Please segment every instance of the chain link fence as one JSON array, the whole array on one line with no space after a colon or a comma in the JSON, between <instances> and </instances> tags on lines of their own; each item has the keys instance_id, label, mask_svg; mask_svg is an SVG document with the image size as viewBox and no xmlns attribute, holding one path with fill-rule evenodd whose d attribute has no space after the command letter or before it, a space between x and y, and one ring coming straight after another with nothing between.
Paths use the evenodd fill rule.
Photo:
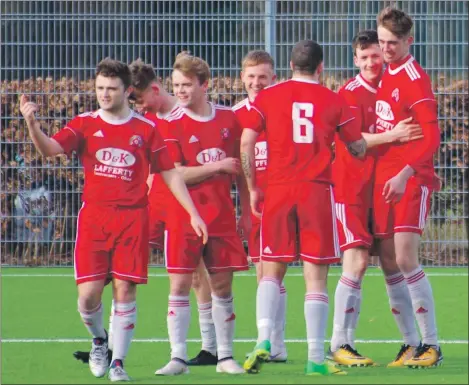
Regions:
<instances>
[{"instance_id":1,"label":"chain link fence","mask_svg":"<svg viewBox=\"0 0 469 385\"><path fill-rule=\"evenodd\" d=\"M153 64L166 86L170 89L170 73L174 57L182 50L187 50L206 59L211 66L213 78L210 83L209 98L218 103L231 106L244 97L239 75L241 59L250 49L266 49L274 56L280 81L289 77L289 53L294 43L301 39L315 39L324 46L326 70L322 78L325 85L335 90L356 73L350 43L353 36L360 29L376 27L376 15L385 5L394 5L408 12L415 21L415 43L411 51L431 76L438 100L442 144L435 160L437 172L444 181L442 192L434 194L431 214L421 248L422 264L438 266L467 266L468 238L467 180L469 107L468 96L468 2L464 1L228 1L5 1L0 2L0 15L1 153L0 196L1 230L1 264L13 266L71 266L76 228L76 220L83 184L83 174L77 157L42 158L33 147L19 112L19 94L31 94L40 107L38 116L45 132L52 135L76 114L97 108L94 92L94 68L106 55L129 63L138 57ZM151 258L154 265L162 262L161 255ZM232 197L237 201L236 190Z\"/></svg>"}]
</instances>

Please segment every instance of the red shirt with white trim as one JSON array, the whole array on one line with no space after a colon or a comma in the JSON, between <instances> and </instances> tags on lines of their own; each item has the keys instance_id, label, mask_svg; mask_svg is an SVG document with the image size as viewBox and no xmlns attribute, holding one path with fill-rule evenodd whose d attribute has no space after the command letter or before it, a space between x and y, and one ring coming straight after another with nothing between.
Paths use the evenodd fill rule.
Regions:
<instances>
[{"instance_id":1,"label":"red shirt with white trim","mask_svg":"<svg viewBox=\"0 0 469 385\"><path fill-rule=\"evenodd\" d=\"M361 128L354 117L352 112L343 97L311 80L299 79L293 79L267 87L260 92L253 104L254 108L258 111L258 121L251 127L258 132L265 130L268 150L267 185L286 184L304 181L318 181L332 184L331 165L333 156L332 145L334 141L336 131L338 131L340 140L351 142L361 139Z\"/></svg>"},{"instance_id":2,"label":"red shirt with white trim","mask_svg":"<svg viewBox=\"0 0 469 385\"><path fill-rule=\"evenodd\" d=\"M156 207L160 208L165 209L167 204L165 198L172 194L165 182L160 174L155 174L152 182L150 190L148 194L149 202L152 207ZM166 127L168 123L166 119L180 107L176 106L170 111L166 114L162 114L158 113L156 114L146 113L144 117L154 122L159 133L163 136L167 129Z\"/></svg>"},{"instance_id":3,"label":"red shirt with white trim","mask_svg":"<svg viewBox=\"0 0 469 385\"><path fill-rule=\"evenodd\" d=\"M333 166L334 193L337 201L352 204L371 204L371 194L372 180L375 163L375 151L368 151L364 159L358 159L350 154L344 143L340 140L336 140L335 155ZM349 80L338 92L347 102L361 128L362 132L371 133L375 133L375 124L376 120L375 109L377 89L359 74L357 76Z\"/></svg>"},{"instance_id":4,"label":"red shirt with white trim","mask_svg":"<svg viewBox=\"0 0 469 385\"><path fill-rule=\"evenodd\" d=\"M419 184L430 185L434 184L434 172L433 157L440 144L440 137L437 120L437 103L433 93L430 78L410 54L399 63L390 64L385 71L378 88L376 107L377 118L376 123L376 129L378 133L393 129L398 122L409 117L413 117L413 122L418 123L422 126L424 138L419 140L406 143L395 143L383 145L377 148L378 155L376 167L376 182L382 184L399 173L406 165L410 165L417 172L414 176Z\"/></svg>"},{"instance_id":5,"label":"red shirt with white trim","mask_svg":"<svg viewBox=\"0 0 469 385\"><path fill-rule=\"evenodd\" d=\"M139 207L146 206L148 201L147 196L148 188L146 182L149 172L154 173L174 168L174 164L170 157L165 144L162 138L157 131L153 122L137 114L132 111L126 119L111 121L103 117L102 110L81 114L73 119L53 137L62 147L67 155L75 150L84 169L84 190L81 199L86 203L106 206L127 207Z\"/></svg>"},{"instance_id":6,"label":"red shirt with white trim","mask_svg":"<svg viewBox=\"0 0 469 385\"><path fill-rule=\"evenodd\" d=\"M199 116L187 109L181 108L168 117L167 131L164 137L173 161L187 167L194 167L216 162L229 157L239 158L241 128L234 112L228 107L211 104L212 112L210 116L204 117ZM215 236L232 235L236 234L235 210L231 196L231 189L233 178L232 174L219 173L199 183L187 185L190 194L199 213L207 225L209 236ZM173 201L176 205L175 214L168 218L168 226L177 222L190 220L180 204Z\"/></svg>"},{"instance_id":7,"label":"red shirt with white trim","mask_svg":"<svg viewBox=\"0 0 469 385\"><path fill-rule=\"evenodd\" d=\"M264 190L266 186L267 154L267 144L264 131L257 138L255 148L255 159L256 181L257 188ZM248 98L247 97L233 107L232 109L235 113L240 123L242 129L251 128L258 120L258 113L252 106Z\"/></svg>"}]
</instances>

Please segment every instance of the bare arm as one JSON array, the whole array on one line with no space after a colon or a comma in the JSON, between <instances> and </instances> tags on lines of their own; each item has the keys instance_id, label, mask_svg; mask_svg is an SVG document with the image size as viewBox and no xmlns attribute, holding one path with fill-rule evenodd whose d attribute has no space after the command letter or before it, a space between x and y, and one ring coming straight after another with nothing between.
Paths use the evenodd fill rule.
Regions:
<instances>
[{"instance_id":1,"label":"bare arm","mask_svg":"<svg viewBox=\"0 0 469 385\"><path fill-rule=\"evenodd\" d=\"M392 130L381 133L376 134L368 133L363 132L362 135L366 142L368 149L374 147L384 144L390 144L388 143L398 142L403 143L423 138L422 132L422 128L417 124L411 122L413 118L411 117L399 122Z\"/></svg>"},{"instance_id":2,"label":"bare arm","mask_svg":"<svg viewBox=\"0 0 469 385\"><path fill-rule=\"evenodd\" d=\"M188 191L183 179L180 174L176 168L166 171L162 171L161 174L166 184L175 197L191 217L199 214Z\"/></svg>"},{"instance_id":3,"label":"bare arm","mask_svg":"<svg viewBox=\"0 0 469 385\"><path fill-rule=\"evenodd\" d=\"M240 150L241 164L249 191L253 190L256 186L255 171L255 146L258 135L256 131L247 128L243 130L241 138Z\"/></svg>"},{"instance_id":4,"label":"bare arm","mask_svg":"<svg viewBox=\"0 0 469 385\"><path fill-rule=\"evenodd\" d=\"M22 95L20 101L20 110L25 119L30 136L37 150L45 157L54 156L64 153L64 150L59 143L42 132L40 124L36 119L34 114L38 109L37 105L29 101L25 95Z\"/></svg>"},{"instance_id":5,"label":"bare arm","mask_svg":"<svg viewBox=\"0 0 469 385\"><path fill-rule=\"evenodd\" d=\"M190 167L184 166L180 163L174 163L177 169L183 177L183 181L188 185L196 184L202 182L207 179L219 173L219 164L215 163L211 163L200 166L196 166Z\"/></svg>"}]
</instances>

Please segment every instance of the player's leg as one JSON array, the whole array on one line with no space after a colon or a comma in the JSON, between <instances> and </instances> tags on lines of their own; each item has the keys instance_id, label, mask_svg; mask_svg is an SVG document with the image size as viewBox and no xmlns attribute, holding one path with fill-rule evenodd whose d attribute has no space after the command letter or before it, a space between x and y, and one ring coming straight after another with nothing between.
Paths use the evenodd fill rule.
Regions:
<instances>
[{"instance_id":1,"label":"player's leg","mask_svg":"<svg viewBox=\"0 0 469 385\"><path fill-rule=\"evenodd\" d=\"M282 281L280 288L280 293L279 302L275 316L273 331L270 339L271 343L271 356L268 361L271 362L287 362L287 352L284 340L285 340L285 324L287 293L285 286ZM262 263L260 260L260 251L261 225L260 220L253 216L252 221L252 228L248 240L248 247L249 257L251 261L255 266L256 270L257 283L259 284L263 275Z\"/></svg>"},{"instance_id":2,"label":"player's leg","mask_svg":"<svg viewBox=\"0 0 469 385\"><path fill-rule=\"evenodd\" d=\"M203 248L203 244L196 234L186 232L181 228L175 229L167 229L165 246L166 264L170 279L170 292L168 302L167 324L171 350L171 358L168 364L155 372L156 375L175 375L184 374L189 372L187 365L187 336L190 323L191 310L190 306L189 295L192 284L192 275L199 263Z\"/></svg>"},{"instance_id":3,"label":"player's leg","mask_svg":"<svg viewBox=\"0 0 469 385\"><path fill-rule=\"evenodd\" d=\"M202 345L201 350L198 355L187 362L189 366L216 365L218 361L217 354L217 349L216 334L212 314L212 303L211 290L209 282L208 275L203 259L201 259L196 271L192 274L192 286L197 300L198 308L200 332L201 332Z\"/></svg>"},{"instance_id":4,"label":"player's leg","mask_svg":"<svg viewBox=\"0 0 469 385\"><path fill-rule=\"evenodd\" d=\"M137 284L146 284L148 279L148 270L149 250L148 246L149 228L148 208L136 208L134 209L117 209L112 225L107 230L112 236L113 251L111 255L111 262L113 283L114 314L112 319L113 351L108 378L112 381L126 381L130 380L123 366L132 341L137 323L137 304L136 300Z\"/></svg>"},{"instance_id":5,"label":"player's leg","mask_svg":"<svg viewBox=\"0 0 469 385\"><path fill-rule=\"evenodd\" d=\"M396 206L396 215L394 240L397 264L405 278L411 299L413 309L422 338L422 343L415 353L413 358L405 362L406 367L428 367L440 365L443 359L438 340L437 331L434 299L431 285L419 262L419 248L420 240L430 208L431 191L428 187L417 185L414 181L410 181L406 187L406 191L400 202Z\"/></svg>"},{"instance_id":6,"label":"player's leg","mask_svg":"<svg viewBox=\"0 0 469 385\"><path fill-rule=\"evenodd\" d=\"M342 274L335 291L334 311L333 332L329 357L339 364L350 366L368 366L373 364L372 360L359 354L355 349L355 331L360 310L362 293L361 288L361 282L368 266L369 252L372 242L372 238L368 228L368 208L363 205L351 205L343 203L335 203L335 211L338 221L339 244L343 253L342 262Z\"/></svg>"},{"instance_id":7,"label":"player's leg","mask_svg":"<svg viewBox=\"0 0 469 385\"><path fill-rule=\"evenodd\" d=\"M308 347L308 357L305 374L312 375L344 374L346 373L336 368L330 363L325 361L324 346L328 316L329 302L327 287L327 278L329 264L340 262L340 254L336 218L334 210L334 199L331 186L319 183L305 183L298 187L294 199L297 203L298 213L299 254L304 263L304 273L306 288L304 311L306 323Z\"/></svg>"},{"instance_id":8,"label":"player's leg","mask_svg":"<svg viewBox=\"0 0 469 385\"><path fill-rule=\"evenodd\" d=\"M295 202L291 201L290 196L293 189L289 186L275 186L275 188L268 188L266 192L261 227L261 243L262 277L257 288L256 307L256 316L258 332L257 344L244 363L245 370L251 373L258 373L262 364L271 357L271 340L280 298L280 287L287 269L287 264L297 259L297 240L296 217L291 215Z\"/></svg>"},{"instance_id":9,"label":"player's leg","mask_svg":"<svg viewBox=\"0 0 469 385\"><path fill-rule=\"evenodd\" d=\"M396 261L394 246L394 237L389 238L384 238L379 241L379 257L381 268L384 274L387 294L389 299L390 309L403 339L403 343L394 360L388 364L388 367L402 367L405 361L415 353L417 347L420 343L420 337L415 323L415 319L410 296L404 277L399 268Z\"/></svg>"},{"instance_id":10,"label":"player's leg","mask_svg":"<svg viewBox=\"0 0 469 385\"><path fill-rule=\"evenodd\" d=\"M106 251L106 244L107 236L102 230L112 218L112 210L102 215L102 211L91 205L84 205L78 215L77 221L78 225L74 259L75 276L78 287L78 310L85 326L93 339L91 350L89 354L89 362L90 369L94 376L101 377L105 375L108 367L108 340L107 333L104 328L103 317L103 308L101 300L102 294L109 268L108 251Z\"/></svg>"},{"instance_id":11,"label":"player's leg","mask_svg":"<svg viewBox=\"0 0 469 385\"><path fill-rule=\"evenodd\" d=\"M233 227L233 235L228 235L224 237L214 237L210 239L206 246L204 257L205 263L210 274L210 286L212 290L212 302L213 306L212 311L213 321L215 326L217 339L218 362L216 370L220 372L232 374L240 374L245 372L234 359L233 354L233 346L236 316L234 310L234 302L232 288L233 272L236 271L248 270L247 258L241 241Z\"/></svg>"}]
</instances>

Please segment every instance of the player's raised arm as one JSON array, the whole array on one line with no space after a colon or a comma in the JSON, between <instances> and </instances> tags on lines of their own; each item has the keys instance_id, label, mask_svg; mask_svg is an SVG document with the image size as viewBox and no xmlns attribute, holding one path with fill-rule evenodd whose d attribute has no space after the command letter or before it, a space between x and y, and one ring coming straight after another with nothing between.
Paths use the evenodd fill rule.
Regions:
<instances>
[{"instance_id":1,"label":"player's raised arm","mask_svg":"<svg viewBox=\"0 0 469 385\"><path fill-rule=\"evenodd\" d=\"M401 121L391 130L380 133L370 133L362 132L362 136L363 136L366 142L368 149L384 144L390 144L388 143L398 142L403 143L423 138L422 127L418 124L413 122L413 118L409 117Z\"/></svg>"},{"instance_id":2,"label":"player's raised arm","mask_svg":"<svg viewBox=\"0 0 469 385\"><path fill-rule=\"evenodd\" d=\"M64 153L64 150L58 142L52 138L49 138L46 134L42 132L39 122L36 119L35 114L39 107L34 103L30 101L26 95L21 95L20 102L20 110L26 122L30 136L37 150L45 157L55 156Z\"/></svg>"}]
</instances>

